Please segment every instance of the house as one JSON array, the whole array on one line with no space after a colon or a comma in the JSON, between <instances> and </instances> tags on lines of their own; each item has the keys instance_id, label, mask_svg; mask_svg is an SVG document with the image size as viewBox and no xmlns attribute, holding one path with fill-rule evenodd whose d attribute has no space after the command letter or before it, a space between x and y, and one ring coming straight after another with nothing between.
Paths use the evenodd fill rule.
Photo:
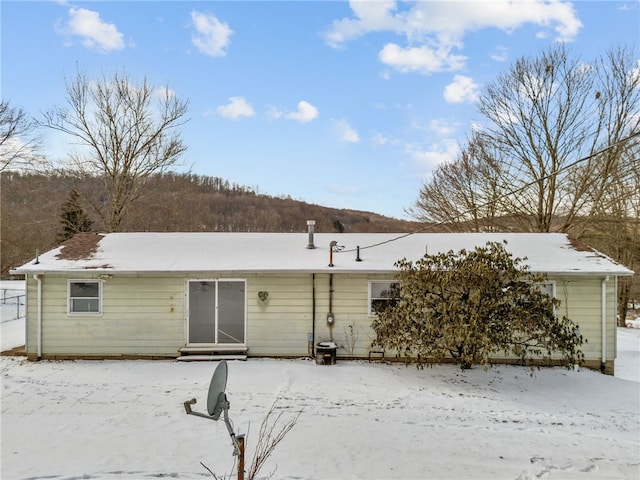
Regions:
<instances>
[{"instance_id":1,"label":"house","mask_svg":"<svg viewBox=\"0 0 640 480\"><path fill-rule=\"evenodd\" d=\"M576 242L564 234L520 233L425 233L403 234L315 233L312 220L306 233L83 233L11 272L25 277L27 288L27 319L26 348L28 358L183 357L193 354L292 357L312 355L318 342L330 341L336 343L338 357L368 358L371 353L373 304L388 301L389 288L397 272L394 262L403 258L418 260L422 255L484 246L489 241L507 242L506 248L516 257L525 258L532 271L548 274L549 283L543 286L562 301L563 314L580 324L581 332L588 340L583 349L587 366L613 374L616 351L617 278L634 273L602 254Z\"/></svg>"}]
</instances>

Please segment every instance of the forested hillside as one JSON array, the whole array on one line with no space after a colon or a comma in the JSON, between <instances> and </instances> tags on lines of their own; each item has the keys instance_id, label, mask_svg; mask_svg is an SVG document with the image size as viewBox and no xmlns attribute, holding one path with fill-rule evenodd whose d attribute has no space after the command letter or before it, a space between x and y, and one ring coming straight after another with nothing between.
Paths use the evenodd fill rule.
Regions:
<instances>
[{"instance_id":1,"label":"forested hillside","mask_svg":"<svg viewBox=\"0 0 640 480\"><path fill-rule=\"evenodd\" d=\"M122 231L240 231L263 232L303 232L307 230L306 220L316 220L316 232L407 232L420 228L421 224L382 216L375 213L331 208L310 204L290 198L274 197L257 193L254 189L229 182L220 178L185 174L164 173L153 176L146 180L144 194L131 205ZM36 249L43 252L57 245L62 227L63 206L70 198L75 188L79 194L79 206L91 220L91 230L104 231L104 225L97 212L105 202L101 177L80 178L62 174L24 174L12 172L1 172L1 224L0 229L2 278L7 278L10 269L22 264L35 256Z\"/></svg>"}]
</instances>

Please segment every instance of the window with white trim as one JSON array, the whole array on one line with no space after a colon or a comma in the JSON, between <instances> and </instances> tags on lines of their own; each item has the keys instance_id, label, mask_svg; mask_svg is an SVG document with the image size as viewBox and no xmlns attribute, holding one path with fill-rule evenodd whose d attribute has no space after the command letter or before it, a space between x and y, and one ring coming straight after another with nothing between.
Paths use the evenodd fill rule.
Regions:
<instances>
[{"instance_id":1,"label":"window with white trim","mask_svg":"<svg viewBox=\"0 0 640 480\"><path fill-rule=\"evenodd\" d=\"M102 298L102 282L99 280L68 280L68 314L101 314Z\"/></svg>"},{"instance_id":2,"label":"window with white trim","mask_svg":"<svg viewBox=\"0 0 640 480\"><path fill-rule=\"evenodd\" d=\"M369 282L369 303L368 301L369 308L368 315L376 315L381 308L388 305L395 305L398 301L400 297L400 281L385 281L373 280Z\"/></svg>"},{"instance_id":3,"label":"window with white trim","mask_svg":"<svg viewBox=\"0 0 640 480\"><path fill-rule=\"evenodd\" d=\"M556 293L555 288L555 282L551 281L552 282L546 282L538 283L537 285L540 291L547 294L552 298L555 298Z\"/></svg>"},{"instance_id":4,"label":"window with white trim","mask_svg":"<svg viewBox=\"0 0 640 480\"><path fill-rule=\"evenodd\" d=\"M547 281L549 282L545 282L537 283L537 285L538 289L543 293L544 293L555 299L556 297L556 282L554 281ZM555 315L556 312L556 307L554 304L553 311Z\"/></svg>"}]
</instances>

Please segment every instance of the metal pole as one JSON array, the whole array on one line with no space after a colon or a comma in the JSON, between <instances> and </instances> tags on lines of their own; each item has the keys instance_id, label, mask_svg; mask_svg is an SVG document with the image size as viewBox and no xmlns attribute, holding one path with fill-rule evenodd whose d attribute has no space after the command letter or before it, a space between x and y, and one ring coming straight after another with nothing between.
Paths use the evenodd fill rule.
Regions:
<instances>
[{"instance_id":1,"label":"metal pole","mask_svg":"<svg viewBox=\"0 0 640 480\"><path fill-rule=\"evenodd\" d=\"M237 480L244 480L244 466L245 440L244 435L238 435L236 438L238 445L239 449L238 458L238 465Z\"/></svg>"}]
</instances>

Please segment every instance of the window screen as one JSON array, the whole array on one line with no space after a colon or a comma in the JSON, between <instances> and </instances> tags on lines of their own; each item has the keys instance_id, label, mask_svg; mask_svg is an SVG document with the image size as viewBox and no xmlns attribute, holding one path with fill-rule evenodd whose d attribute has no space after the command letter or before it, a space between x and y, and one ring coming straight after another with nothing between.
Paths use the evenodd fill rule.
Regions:
<instances>
[{"instance_id":1,"label":"window screen","mask_svg":"<svg viewBox=\"0 0 640 480\"><path fill-rule=\"evenodd\" d=\"M389 305L395 305L399 298L400 283L396 281L369 281L369 315L375 315L382 307Z\"/></svg>"},{"instance_id":2,"label":"window screen","mask_svg":"<svg viewBox=\"0 0 640 480\"><path fill-rule=\"evenodd\" d=\"M69 313L100 313L100 281L69 281Z\"/></svg>"}]
</instances>

